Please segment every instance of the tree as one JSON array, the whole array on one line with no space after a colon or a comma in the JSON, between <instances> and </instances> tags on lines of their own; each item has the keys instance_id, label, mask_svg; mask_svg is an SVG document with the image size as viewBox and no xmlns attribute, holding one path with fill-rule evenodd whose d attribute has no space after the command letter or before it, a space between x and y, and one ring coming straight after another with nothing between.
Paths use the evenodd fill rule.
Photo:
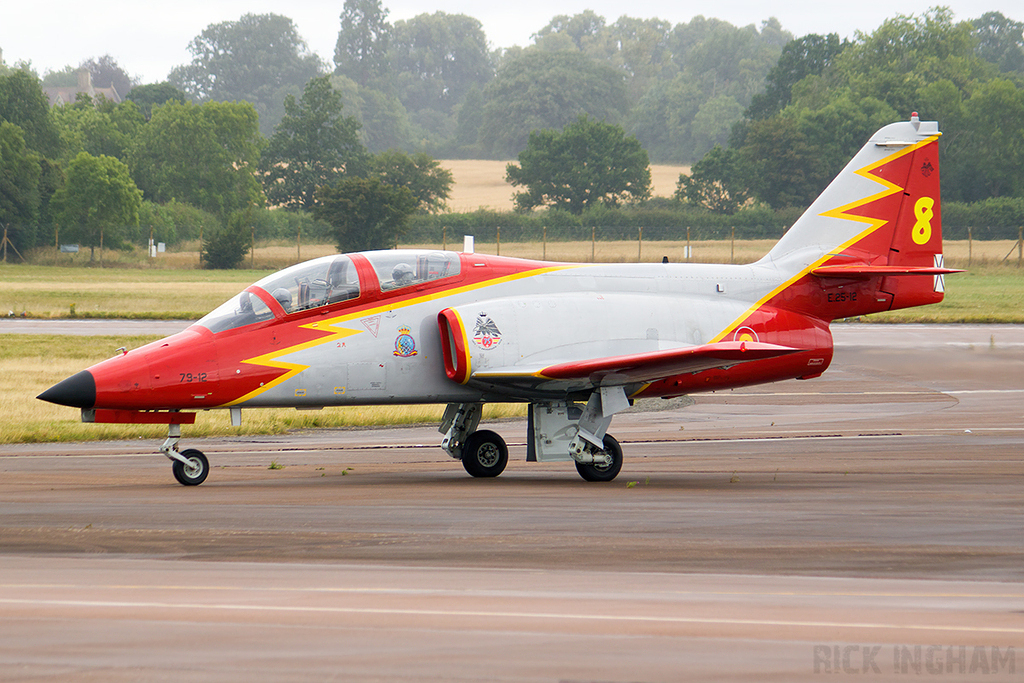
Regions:
<instances>
[{"instance_id":1,"label":"tree","mask_svg":"<svg viewBox=\"0 0 1024 683\"><path fill-rule=\"evenodd\" d=\"M417 203L417 209L424 213L434 213L442 211L446 208L445 202L448 198L453 181L452 172L441 167L439 162L422 152L410 155L398 150L389 150L374 157L371 166L372 173L389 186L409 188Z\"/></svg>"},{"instance_id":2,"label":"tree","mask_svg":"<svg viewBox=\"0 0 1024 683\"><path fill-rule=\"evenodd\" d=\"M964 105L969 130L973 132L971 143L974 157L982 162L976 166L977 171L985 181L989 196L1018 195L1024 192L1024 91L1006 79L994 79L978 88Z\"/></svg>"},{"instance_id":3,"label":"tree","mask_svg":"<svg viewBox=\"0 0 1024 683\"><path fill-rule=\"evenodd\" d=\"M309 80L299 101L289 94L284 103L285 115L269 142L261 161L267 197L272 204L291 209L311 210L315 203L315 193L318 187L329 184L345 173L361 174L367 160L367 154L357 135L359 124L356 118L343 116L341 94L332 87L329 76L322 76Z\"/></svg>"},{"instance_id":4,"label":"tree","mask_svg":"<svg viewBox=\"0 0 1024 683\"><path fill-rule=\"evenodd\" d=\"M480 21L466 15L437 12L433 14L421 14L409 20L396 22L392 30L390 60L402 102L409 111L430 109L450 114L472 88L482 88L494 76L486 38Z\"/></svg>"},{"instance_id":5,"label":"tree","mask_svg":"<svg viewBox=\"0 0 1024 683\"><path fill-rule=\"evenodd\" d=\"M695 155L702 156L715 146L726 144L729 138L732 124L741 118L743 110L742 106L734 97L727 95L720 95L704 102L699 108L690 126Z\"/></svg>"},{"instance_id":6,"label":"tree","mask_svg":"<svg viewBox=\"0 0 1024 683\"><path fill-rule=\"evenodd\" d=\"M246 14L236 22L225 22L210 25L190 43L189 50L193 57L192 63L172 69L168 81L198 102L243 100L253 103L260 116L260 129L269 136L283 114L281 105L287 93L298 94L307 81L321 73L322 65L319 58L310 52L289 18L274 14Z\"/></svg>"},{"instance_id":7,"label":"tree","mask_svg":"<svg viewBox=\"0 0 1024 683\"><path fill-rule=\"evenodd\" d=\"M40 158L27 149L21 128L4 120L0 125L0 234L6 227L8 236L22 251L35 245L35 232L40 202L39 190L40 170Z\"/></svg>"},{"instance_id":8,"label":"tree","mask_svg":"<svg viewBox=\"0 0 1024 683\"><path fill-rule=\"evenodd\" d=\"M697 83L683 74L679 74L673 80L654 84L632 110L629 117L628 130L638 138L654 159L661 161L689 161L699 158L693 132L693 124L706 97Z\"/></svg>"},{"instance_id":9,"label":"tree","mask_svg":"<svg viewBox=\"0 0 1024 683\"><path fill-rule=\"evenodd\" d=\"M39 80L35 75L23 69L15 69L5 76L0 76L0 119L15 124L23 130L25 144L28 148L48 158L57 158L61 151L61 143L59 134L50 116L50 105Z\"/></svg>"},{"instance_id":10,"label":"tree","mask_svg":"<svg viewBox=\"0 0 1024 683\"><path fill-rule=\"evenodd\" d=\"M132 101L116 103L101 98L96 103L87 95L80 94L75 103L53 108L52 117L60 133L66 153L61 159L68 160L83 150L95 156L108 155L126 162L129 149L145 122L138 105Z\"/></svg>"},{"instance_id":11,"label":"tree","mask_svg":"<svg viewBox=\"0 0 1024 683\"><path fill-rule=\"evenodd\" d=\"M82 151L68 166L66 184L56 193L54 200L56 217L62 228L62 233L68 240L75 240L93 249L89 260L93 260L96 246L118 247L123 239L130 236L129 229L138 226L142 194L131 179L128 169L123 163L111 157L103 156L96 157Z\"/></svg>"},{"instance_id":12,"label":"tree","mask_svg":"<svg viewBox=\"0 0 1024 683\"><path fill-rule=\"evenodd\" d=\"M553 35L563 35L568 37L579 51L584 51L588 46L589 42L597 37L604 29L606 25L605 18L597 14L592 10L587 10L583 12L572 16L564 15L557 15L543 28L534 35L535 42L539 44L547 37Z\"/></svg>"},{"instance_id":13,"label":"tree","mask_svg":"<svg viewBox=\"0 0 1024 683\"><path fill-rule=\"evenodd\" d=\"M822 75L831 65L835 58L849 43L845 40L841 42L837 34L831 33L824 37L817 34L809 34L791 41L784 47L777 63L765 76L765 91L754 96L746 113L747 118L755 120L767 118L781 111L790 102L793 85L810 75Z\"/></svg>"},{"instance_id":14,"label":"tree","mask_svg":"<svg viewBox=\"0 0 1024 683\"><path fill-rule=\"evenodd\" d=\"M417 202L409 188L390 186L375 176L369 178L344 177L333 184L320 189L313 212L314 217L334 226L339 251L344 252L392 248L404 230L408 219L416 210Z\"/></svg>"},{"instance_id":15,"label":"tree","mask_svg":"<svg viewBox=\"0 0 1024 683\"><path fill-rule=\"evenodd\" d=\"M129 164L136 182L150 201L165 202L175 199L186 202L218 216L224 221L234 211L263 203L262 187L256 177L263 140L257 128L258 115L252 105L246 102L210 102L200 105L170 102L154 110L152 118L142 129L129 156Z\"/></svg>"},{"instance_id":16,"label":"tree","mask_svg":"<svg viewBox=\"0 0 1024 683\"><path fill-rule=\"evenodd\" d=\"M548 129L530 133L528 148L519 154L518 165L512 163L507 166L506 180L514 186L523 186L527 190L514 195L517 210L528 210L540 205L548 205L578 214L599 203L614 207L624 201L634 201L650 198L651 180L648 156L635 137L628 137L620 126L592 120L584 114L560 132Z\"/></svg>"},{"instance_id":17,"label":"tree","mask_svg":"<svg viewBox=\"0 0 1024 683\"><path fill-rule=\"evenodd\" d=\"M204 268L213 269L232 269L237 267L251 248L252 240L252 229L248 211L236 211L231 214L226 223L215 227L204 234L202 250Z\"/></svg>"},{"instance_id":18,"label":"tree","mask_svg":"<svg viewBox=\"0 0 1024 683\"><path fill-rule=\"evenodd\" d=\"M749 128L744 146L741 151L751 179L751 187L755 195L773 208L808 206L819 193L828 179L820 151L810 144L794 119L778 116L768 120L753 122Z\"/></svg>"},{"instance_id":19,"label":"tree","mask_svg":"<svg viewBox=\"0 0 1024 683\"><path fill-rule=\"evenodd\" d=\"M341 24L334 56L335 73L347 76L361 86L366 86L388 74L390 70L388 55L392 27L387 21L388 10L382 7L381 0L345 0L343 12L340 16Z\"/></svg>"},{"instance_id":20,"label":"tree","mask_svg":"<svg viewBox=\"0 0 1024 683\"><path fill-rule=\"evenodd\" d=\"M995 69L976 54L972 25L967 22L954 22L950 9L937 7L921 15L899 15L887 20L872 34L857 33L857 40L834 59L836 85L849 88L855 97L872 97L886 103L905 116L916 109L916 96L919 88L928 83L947 79L963 91L970 91L975 81L990 80Z\"/></svg>"},{"instance_id":21,"label":"tree","mask_svg":"<svg viewBox=\"0 0 1024 683\"><path fill-rule=\"evenodd\" d=\"M751 199L750 180L747 176L747 163L736 150L724 148L718 144L693 166L689 175L681 174L677 185L676 198L716 213L733 214L745 205Z\"/></svg>"},{"instance_id":22,"label":"tree","mask_svg":"<svg viewBox=\"0 0 1024 683\"><path fill-rule=\"evenodd\" d=\"M678 67L674 64L669 46L669 40L673 27L670 22L655 18L643 19L622 16L614 23L602 29L593 38L583 41L583 51L590 56L605 61L625 74L631 99L635 101L645 93L656 78L668 77L677 72Z\"/></svg>"},{"instance_id":23,"label":"tree","mask_svg":"<svg viewBox=\"0 0 1024 683\"><path fill-rule=\"evenodd\" d=\"M1013 72L1024 73L1024 22L1014 21L997 12L989 12L970 22L973 27L973 34L977 41L976 53L984 60L997 66L1002 73Z\"/></svg>"},{"instance_id":24,"label":"tree","mask_svg":"<svg viewBox=\"0 0 1024 683\"><path fill-rule=\"evenodd\" d=\"M147 121L151 118L153 108L172 100L182 104L188 100L188 96L167 81L160 83L134 86L125 98L138 104L144 117Z\"/></svg>"},{"instance_id":25,"label":"tree","mask_svg":"<svg viewBox=\"0 0 1024 683\"><path fill-rule=\"evenodd\" d=\"M331 85L342 94L342 103L361 124L359 135L362 142L369 152L376 153L392 148L406 148L414 144L407 112L396 94L387 94L369 87L363 87L347 76L336 74L330 77Z\"/></svg>"},{"instance_id":26,"label":"tree","mask_svg":"<svg viewBox=\"0 0 1024 683\"><path fill-rule=\"evenodd\" d=\"M559 128L573 121L581 114L587 114L597 119L618 122L629 108L623 73L611 66L574 52L547 52L529 50L500 67L496 76L485 88L485 104L483 122L480 129L480 140L492 155L500 158L513 156L525 148L532 130Z\"/></svg>"}]
</instances>

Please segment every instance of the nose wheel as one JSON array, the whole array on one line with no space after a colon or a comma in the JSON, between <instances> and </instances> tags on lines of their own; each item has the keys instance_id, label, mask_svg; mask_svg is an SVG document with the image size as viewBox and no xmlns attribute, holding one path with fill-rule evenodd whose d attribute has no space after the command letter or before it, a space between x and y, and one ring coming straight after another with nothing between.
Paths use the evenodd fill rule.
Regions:
<instances>
[{"instance_id":1,"label":"nose wheel","mask_svg":"<svg viewBox=\"0 0 1024 683\"><path fill-rule=\"evenodd\" d=\"M207 458L201 451L194 449L186 449L180 453L184 461L176 459L172 461L172 471L175 478L180 484L187 486L195 486L204 482L209 474L209 464Z\"/></svg>"}]
</instances>

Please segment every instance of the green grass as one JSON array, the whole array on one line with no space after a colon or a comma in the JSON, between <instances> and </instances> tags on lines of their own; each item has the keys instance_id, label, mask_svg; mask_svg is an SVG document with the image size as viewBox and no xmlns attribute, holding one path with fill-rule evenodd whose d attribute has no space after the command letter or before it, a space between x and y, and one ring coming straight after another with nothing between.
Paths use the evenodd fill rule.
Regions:
<instances>
[{"instance_id":1,"label":"green grass","mask_svg":"<svg viewBox=\"0 0 1024 683\"><path fill-rule=\"evenodd\" d=\"M928 306L876 314L864 317L864 321L900 323L910 322L941 323L1024 323L1024 271L1013 266L1003 267L988 266L974 269L968 272L945 276L945 297L941 303Z\"/></svg>"}]
</instances>

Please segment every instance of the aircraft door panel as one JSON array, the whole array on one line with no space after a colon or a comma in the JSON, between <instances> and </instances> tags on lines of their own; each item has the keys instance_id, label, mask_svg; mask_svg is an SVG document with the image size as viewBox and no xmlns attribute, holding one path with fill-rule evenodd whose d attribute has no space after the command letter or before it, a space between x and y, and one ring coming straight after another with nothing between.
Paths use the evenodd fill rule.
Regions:
<instances>
[{"instance_id":1,"label":"aircraft door panel","mask_svg":"<svg viewBox=\"0 0 1024 683\"><path fill-rule=\"evenodd\" d=\"M387 385L387 362L357 362L348 364L348 385L346 393L360 394L358 393L386 391Z\"/></svg>"}]
</instances>

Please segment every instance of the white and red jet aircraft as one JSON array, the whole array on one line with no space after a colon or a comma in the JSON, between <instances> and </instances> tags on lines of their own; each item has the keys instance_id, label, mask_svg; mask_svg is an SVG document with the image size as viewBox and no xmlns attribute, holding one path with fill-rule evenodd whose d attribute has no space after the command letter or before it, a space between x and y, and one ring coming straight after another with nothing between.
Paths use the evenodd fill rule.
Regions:
<instances>
[{"instance_id":1,"label":"white and red jet aircraft","mask_svg":"<svg viewBox=\"0 0 1024 683\"><path fill-rule=\"evenodd\" d=\"M828 324L835 319L938 302L943 298L943 274L942 254L937 123L920 121L916 116L880 129L766 256L749 265L665 264L562 264L447 251L394 250L329 256L298 264L260 280L182 332L96 364L46 390L39 399L82 409L83 421L169 424L169 437L160 450L172 460L174 477L185 486L203 483L210 469L205 455L194 449L179 451L180 425L194 423L195 411L226 407L237 425L243 408L429 403L448 403L441 427L443 448L475 477L495 477L507 466L506 443L495 432L477 429L484 402L528 402L528 461L573 461L584 480L611 481L622 467L622 450L607 430L614 415L639 397L667 397L789 379L818 377L829 365L834 347Z\"/></svg>"}]
</instances>

